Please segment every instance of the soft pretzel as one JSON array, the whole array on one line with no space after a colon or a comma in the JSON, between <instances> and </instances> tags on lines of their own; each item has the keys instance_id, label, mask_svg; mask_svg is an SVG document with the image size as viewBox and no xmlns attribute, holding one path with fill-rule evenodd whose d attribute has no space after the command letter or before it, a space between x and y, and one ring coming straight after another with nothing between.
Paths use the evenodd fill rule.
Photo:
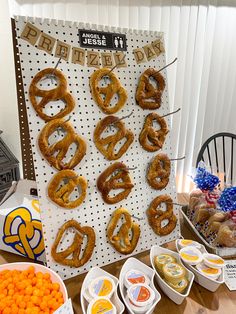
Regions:
<instances>
[{"instance_id":1,"label":"soft pretzel","mask_svg":"<svg viewBox=\"0 0 236 314\"><path fill-rule=\"evenodd\" d=\"M164 118L159 116L157 113L151 113L149 114L148 114L145 120L144 125L139 137L139 141L141 145L146 151L153 152L157 151L162 148L163 144L164 144L165 138L168 132L168 128ZM156 130L153 127L153 123L154 119L160 126L160 129Z\"/></svg>"},{"instance_id":2,"label":"soft pretzel","mask_svg":"<svg viewBox=\"0 0 236 314\"><path fill-rule=\"evenodd\" d=\"M67 90L67 82L65 77L62 72L57 69L51 68L46 68L36 74L32 81L30 85L29 92L29 98L34 108L37 113L43 120L48 121L55 119L62 118L68 114L74 109L75 103L73 98ZM45 107L50 103L51 104L60 99L65 103L65 107L61 111L54 115L47 115L44 111ZM41 80L47 76L55 78L58 84L58 87L48 90L44 90L37 87L37 85ZM41 98L38 102L37 97Z\"/></svg>"},{"instance_id":3,"label":"soft pretzel","mask_svg":"<svg viewBox=\"0 0 236 314\"><path fill-rule=\"evenodd\" d=\"M156 70L152 68L149 68L141 75L139 81L138 86L136 92L136 100L140 107L144 109L156 109L160 107L161 105L161 100L162 94L165 88L165 81L161 73ZM155 88L150 82L150 78L152 77L156 82L157 86Z\"/></svg>"},{"instance_id":4,"label":"soft pretzel","mask_svg":"<svg viewBox=\"0 0 236 314\"><path fill-rule=\"evenodd\" d=\"M71 124L67 122L62 119L56 119L47 123L42 130L40 134L38 139L38 143L40 150L43 155L52 166L59 170L66 169L72 169L81 161L84 156L86 152L86 144L84 140L77 134L75 132ZM63 130L65 136L52 145L49 144L49 138L52 134L59 130ZM72 144L75 144L77 147L73 157L68 161L64 161L64 160L69 149Z\"/></svg>"},{"instance_id":5,"label":"soft pretzel","mask_svg":"<svg viewBox=\"0 0 236 314\"><path fill-rule=\"evenodd\" d=\"M218 232L216 241L217 241L218 244L227 247L236 247L236 224L234 223L229 223L229 220L228 222L221 224L221 225Z\"/></svg>"},{"instance_id":6,"label":"soft pretzel","mask_svg":"<svg viewBox=\"0 0 236 314\"><path fill-rule=\"evenodd\" d=\"M173 211L173 202L170 196L168 195L162 195L157 197L151 202L151 203L147 211L147 215L149 223L154 232L158 235L162 236L170 234L175 228L176 227L177 219ZM159 205L163 202L166 206L166 211L160 210ZM161 225L164 220L168 220L168 223L164 226Z\"/></svg>"},{"instance_id":7,"label":"soft pretzel","mask_svg":"<svg viewBox=\"0 0 236 314\"><path fill-rule=\"evenodd\" d=\"M113 212L112 217L108 225L107 231L107 235L108 239L111 244L119 253L124 254L129 254L133 252L137 245L140 235L140 228L138 224L133 222L131 218L131 216L127 209L123 208L119 208ZM124 217L124 221L116 235L113 234L114 232L117 227L119 221L122 217L123 216ZM131 238L129 235L131 232Z\"/></svg>"},{"instance_id":8,"label":"soft pretzel","mask_svg":"<svg viewBox=\"0 0 236 314\"><path fill-rule=\"evenodd\" d=\"M219 212L217 212L211 216L207 221L208 227L206 231L206 235L209 235L214 232L218 233L219 229L224 221L227 219L227 213Z\"/></svg>"},{"instance_id":9,"label":"soft pretzel","mask_svg":"<svg viewBox=\"0 0 236 314\"><path fill-rule=\"evenodd\" d=\"M50 199L58 205L65 208L72 209L78 207L82 203L86 196L87 182L85 178L76 174L73 170L67 169L68 170L63 170L56 173L49 184L48 189L48 195ZM80 195L74 201L70 200L70 196L76 188L80 190L78 193Z\"/></svg>"},{"instance_id":10,"label":"soft pretzel","mask_svg":"<svg viewBox=\"0 0 236 314\"><path fill-rule=\"evenodd\" d=\"M91 257L95 246L96 236L94 231L92 227L86 226L81 226L77 221L73 220L68 220L70 221L65 222L58 231L56 238L51 249L51 254L53 258L57 263L68 266L78 268L85 264ZM76 230L72 244L66 249L58 252L58 247L65 233L69 228L73 228L75 232ZM87 239L87 243L83 251L81 258L80 259L81 249L84 237L88 238Z\"/></svg>"},{"instance_id":11,"label":"soft pretzel","mask_svg":"<svg viewBox=\"0 0 236 314\"><path fill-rule=\"evenodd\" d=\"M100 175L97 180L97 185L98 189L101 193L104 201L109 204L114 204L119 202L127 197L131 191L134 185L132 183L130 178L128 169L125 164L124 164L120 162L115 162L115 163L111 165L102 173ZM120 190L120 189L124 190L118 193L118 194L114 196L110 196L109 193L113 190Z\"/></svg>"},{"instance_id":12,"label":"soft pretzel","mask_svg":"<svg viewBox=\"0 0 236 314\"><path fill-rule=\"evenodd\" d=\"M109 160L116 160L120 158L127 150L133 141L134 137L133 133L125 128L125 124L117 117L113 116L106 116L103 120L99 121L95 129L94 134L94 142L98 150ZM111 125L115 127L117 131L115 134L109 135L105 137L102 137L103 132L107 130ZM125 143L121 146L117 152L115 150L116 145L125 138L126 139Z\"/></svg>"},{"instance_id":13,"label":"soft pretzel","mask_svg":"<svg viewBox=\"0 0 236 314\"><path fill-rule=\"evenodd\" d=\"M113 114L120 110L126 102L127 98L127 93L125 89L121 85L118 79L114 73L110 69L106 68L96 70L91 76L90 79L90 85L92 96L94 100L98 105L103 112L107 114ZM108 77L110 81L107 86L103 87L99 86L100 82L104 77ZM119 96L118 97L118 101L113 105L111 104L112 100L115 95Z\"/></svg>"},{"instance_id":14,"label":"soft pretzel","mask_svg":"<svg viewBox=\"0 0 236 314\"><path fill-rule=\"evenodd\" d=\"M155 189L160 190L164 189L167 185L169 182L170 170L171 164L170 160L167 155L163 153L159 153L153 160L150 165L147 172L147 180L150 186Z\"/></svg>"}]
</instances>

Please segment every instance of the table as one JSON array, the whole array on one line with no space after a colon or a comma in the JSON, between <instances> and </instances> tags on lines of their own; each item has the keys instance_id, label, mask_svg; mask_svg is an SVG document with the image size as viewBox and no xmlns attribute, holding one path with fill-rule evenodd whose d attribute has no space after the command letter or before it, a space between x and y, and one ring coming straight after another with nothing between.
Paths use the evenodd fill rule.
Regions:
<instances>
[{"instance_id":1,"label":"table","mask_svg":"<svg viewBox=\"0 0 236 314\"><path fill-rule=\"evenodd\" d=\"M230 291L223 283L215 293L213 293L200 286L194 282L189 295L181 305L177 305L162 293L161 289L156 285L157 289L161 295L161 300L156 307L154 314L183 314L181 313L190 314L188 313L197 314L224 313L228 313L232 314L236 312L236 291ZM83 280L86 274L84 274L65 281L69 296L72 300L75 314L83 314L80 305L80 292ZM7 252L0 251L0 264L13 262L32 261L26 258ZM118 277L122 266L126 259L122 260L103 267L103 269L117 277ZM181 232L184 237L187 238L195 239L194 234L189 230L185 226L182 218L180 218L181 228ZM147 251L134 256L141 261L150 266L149 251ZM188 204L188 196L185 192L178 195L178 202L181 204ZM165 245L165 247L175 250L174 242Z\"/></svg>"}]
</instances>

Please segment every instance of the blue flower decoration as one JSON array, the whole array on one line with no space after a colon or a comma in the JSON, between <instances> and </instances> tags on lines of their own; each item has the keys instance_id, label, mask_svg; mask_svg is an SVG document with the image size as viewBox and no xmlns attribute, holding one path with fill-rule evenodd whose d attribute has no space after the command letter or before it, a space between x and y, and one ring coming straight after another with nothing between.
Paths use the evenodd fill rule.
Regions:
<instances>
[{"instance_id":1,"label":"blue flower decoration","mask_svg":"<svg viewBox=\"0 0 236 314\"><path fill-rule=\"evenodd\" d=\"M213 175L204 168L200 166L197 169L196 175L193 180L196 184L197 188L201 189L203 191L213 191L214 189L220 182L219 178L217 176Z\"/></svg>"},{"instance_id":2,"label":"blue flower decoration","mask_svg":"<svg viewBox=\"0 0 236 314\"><path fill-rule=\"evenodd\" d=\"M222 211L226 212L236 210L236 187L232 187L224 189L218 201L218 203L220 206Z\"/></svg>"}]
</instances>

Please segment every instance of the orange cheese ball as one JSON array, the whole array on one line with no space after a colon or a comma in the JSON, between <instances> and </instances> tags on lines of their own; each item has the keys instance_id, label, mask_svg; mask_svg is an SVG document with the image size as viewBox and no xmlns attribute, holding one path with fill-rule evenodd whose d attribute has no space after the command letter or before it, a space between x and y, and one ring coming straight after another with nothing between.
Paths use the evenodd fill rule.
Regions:
<instances>
[{"instance_id":1,"label":"orange cheese ball","mask_svg":"<svg viewBox=\"0 0 236 314\"><path fill-rule=\"evenodd\" d=\"M53 283L49 273L35 272L35 267L31 266L26 270L22 271L16 270L8 270L0 271L0 314L53 314L64 302L63 296L58 283Z\"/></svg>"}]
</instances>

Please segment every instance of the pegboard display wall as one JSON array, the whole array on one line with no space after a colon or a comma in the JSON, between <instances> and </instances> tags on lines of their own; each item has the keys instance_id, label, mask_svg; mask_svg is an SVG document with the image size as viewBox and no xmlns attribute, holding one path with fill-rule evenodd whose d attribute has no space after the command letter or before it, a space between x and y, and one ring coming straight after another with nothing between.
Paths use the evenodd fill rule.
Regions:
<instances>
[{"instance_id":1,"label":"pegboard display wall","mask_svg":"<svg viewBox=\"0 0 236 314\"><path fill-rule=\"evenodd\" d=\"M57 171L43 158L37 145L38 136L45 123L35 112L29 100L28 90L33 77L40 71L49 67L54 67L58 59L35 47L20 38L23 29L28 21L47 34L67 43L79 47L78 28L97 29L97 27L75 23L60 21L47 21L22 17L17 17L16 22L16 28L20 57L30 134L41 212L45 242L47 264L57 272L65 279L87 271L94 266L102 266L127 257L115 251L113 247L108 243L106 236L106 227L114 210L120 207L126 207L140 225L141 235L138 244L132 255L148 249L155 244L162 244L173 240L179 236L179 223L171 234L162 237L155 235L148 223L146 215L146 211L151 201L157 196L163 194L169 194L176 203L176 192L174 174L174 162L172 162L170 181L167 187L160 191L153 190L147 183L146 176L147 165L157 153L150 153L143 150L139 143L138 138L149 110L144 110L136 104L135 93L139 77L148 67L162 68L166 64L165 57L163 53L157 58L146 63L136 64L132 50L145 45L161 37L163 33L134 31L112 28L113 32L126 34L128 49L126 53L127 67L114 70L122 85L128 92L128 101L115 116L122 117L128 115L133 109L133 114L123 121L128 129L133 131L135 138L128 151L118 160L124 162L128 167L137 168L129 172L135 187L126 199L114 205L109 205L103 202L101 195L96 186L97 177L113 162L108 161L97 149L93 142L93 133L98 121L106 116L99 108L92 98L89 86L89 78L96 69L67 62L62 60L58 67L66 76L68 84L68 91L72 94L76 101L75 109L70 114L70 120L76 132L83 137L87 144L87 151L85 156L75 169L76 173L85 177L88 182L88 187L86 199L78 208L70 210L59 207L50 201L47 195L48 184ZM58 230L62 224L73 218L83 225L88 225L94 228L96 235L96 246L89 262L80 268L71 268L57 264L51 257L51 248ZM162 96L162 106L156 111L160 116L169 112L167 79L165 70L161 72L165 76L166 87ZM162 151L172 158L172 153L170 141L170 134L168 134ZM72 241L73 233L68 233L63 239L61 249L68 247ZM46 88L53 88L54 83L49 79L40 83ZM62 104L58 101L57 108L48 106L47 113L60 109ZM54 134L52 141L57 141L63 134ZM165 119L170 129L170 119L167 115ZM175 206L174 211L178 218L178 210ZM109 52L104 50L95 50L102 52ZM98 30L104 30L100 25ZM70 151L73 155L73 146ZM106 26L105 30L110 31Z\"/></svg>"}]
</instances>

